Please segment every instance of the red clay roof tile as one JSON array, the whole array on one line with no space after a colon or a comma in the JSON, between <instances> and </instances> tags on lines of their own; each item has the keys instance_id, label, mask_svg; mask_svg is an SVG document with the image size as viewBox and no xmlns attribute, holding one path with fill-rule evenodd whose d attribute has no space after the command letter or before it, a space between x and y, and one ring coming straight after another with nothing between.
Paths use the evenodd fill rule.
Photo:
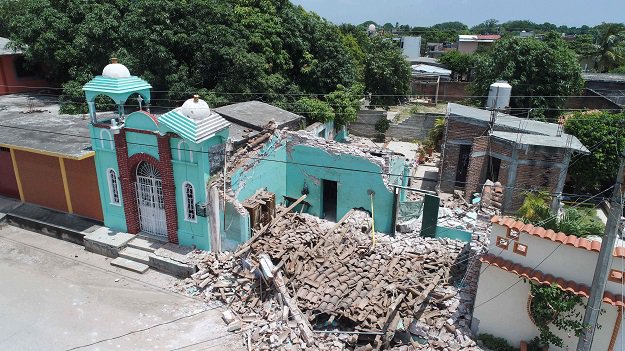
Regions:
<instances>
[{"instance_id":1,"label":"red clay roof tile","mask_svg":"<svg viewBox=\"0 0 625 351\"><path fill-rule=\"evenodd\" d=\"M523 278L542 284L552 284L556 285L561 289L587 298L589 296L590 288L583 284L579 284L575 282L556 277L550 274L546 274L539 270L532 269L491 254L485 254L480 259L481 261L497 267L501 269L515 274ZM612 305L617 306L625 307L624 296L615 294L605 291L603 301Z\"/></svg>"},{"instance_id":2,"label":"red clay roof tile","mask_svg":"<svg viewBox=\"0 0 625 351\"><path fill-rule=\"evenodd\" d=\"M592 251L600 252L601 242L596 240L591 240L570 235L560 232L557 233L550 229L546 229L541 227L536 227L530 224L526 224L509 217L494 216L491 220L492 223L496 223L500 225L536 236L567 245ZM625 248L621 247L617 247L614 251L613 256L621 258L625 258Z\"/></svg>"}]
</instances>

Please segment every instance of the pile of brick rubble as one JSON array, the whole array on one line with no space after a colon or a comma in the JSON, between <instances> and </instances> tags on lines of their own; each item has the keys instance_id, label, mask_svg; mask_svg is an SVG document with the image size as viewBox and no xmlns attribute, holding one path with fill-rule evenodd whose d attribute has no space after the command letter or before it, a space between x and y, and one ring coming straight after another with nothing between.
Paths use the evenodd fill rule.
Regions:
<instances>
[{"instance_id":1,"label":"pile of brick rubble","mask_svg":"<svg viewBox=\"0 0 625 351\"><path fill-rule=\"evenodd\" d=\"M366 212L352 211L337 224L331 223L306 214L282 213L237 252L211 253L197 251L195 258L199 271L186 281L184 288L208 300L220 300L228 307L223 317L230 331L240 331L248 348L256 350L309 348L323 350L355 349L359 350L404 348L409 347L426 350L459 350L476 349L469 327L473 298L471 292L457 286L466 284L467 264L475 266L476 249L459 241L444 239L422 238L415 234L403 234L393 237L377 233L373 238L370 231L370 218Z\"/></svg>"}]
</instances>

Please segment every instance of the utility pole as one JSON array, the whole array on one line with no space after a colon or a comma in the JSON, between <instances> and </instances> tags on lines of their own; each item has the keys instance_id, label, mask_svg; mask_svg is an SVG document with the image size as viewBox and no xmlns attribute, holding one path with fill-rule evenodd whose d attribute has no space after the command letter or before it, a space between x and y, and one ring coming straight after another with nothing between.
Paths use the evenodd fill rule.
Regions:
<instances>
[{"instance_id":1,"label":"utility pole","mask_svg":"<svg viewBox=\"0 0 625 351\"><path fill-rule=\"evenodd\" d=\"M621 155L620 166L610 202L610 209L598 259L594 274L590 293L583 321L583 325L587 326L580 335L577 347L577 351L589 351L592 344L597 321L600 311L614 248L617 237L621 231L621 218L623 211L622 190L622 186L625 164L625 149Z\"/></svg>"}]
</instances>

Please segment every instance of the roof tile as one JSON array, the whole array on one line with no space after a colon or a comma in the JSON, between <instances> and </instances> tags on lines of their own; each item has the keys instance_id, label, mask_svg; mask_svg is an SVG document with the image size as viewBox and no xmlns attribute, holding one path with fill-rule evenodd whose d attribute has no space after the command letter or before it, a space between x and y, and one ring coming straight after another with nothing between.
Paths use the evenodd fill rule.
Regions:
<instances>
[{"instance_id":1,"label":"roof tile","mask_svg":"<svg viewBox=\"0 0 625 351\"><path fill-rule=\"evenodd\" d=\"M601 241L582 238L560 232L557 233L550 229L546 229L541 227L536 227L530 224L527 224L509 217L495 216L491 218L491 222L507 227L511 229L516 229L534 236L536 236L556 242L590 251L599 252L601 247ZM625 248L621 247L617 247L614 251L613 256L620 258L625 258Z\"/></svg>"},{"instance_id":2,"label":"roof tile","mask_svg":"<svg viewBox=\"0 0 625 351\"><path fill-rule=\"evenodd\" d=\"M494 255L492 254L485 254L479 260L483 262L497 267L503 270L516 274L520 277L534 281L540 284L554 284L564 291L567 291L583 297L589 298L590 288L584 284L581 284L548 274L546 274L539 270L529 268ZM604 293L603 301L614 306L618 306L625 307L624 296L615 294L608 292Z\"/></svg>"}]
</instances>

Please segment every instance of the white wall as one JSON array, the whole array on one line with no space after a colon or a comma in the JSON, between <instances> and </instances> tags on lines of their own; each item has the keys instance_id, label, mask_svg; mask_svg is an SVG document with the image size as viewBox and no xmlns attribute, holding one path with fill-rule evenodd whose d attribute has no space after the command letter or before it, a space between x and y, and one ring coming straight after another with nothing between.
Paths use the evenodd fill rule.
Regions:
<instances>
[{"instance_id":1,"label":"white wall","mask_svg":"<svg viewBox=\"0 0 625 351\"><path fill-rule=\"evenodd\" d=\"M479 280L475 306L473 328L479 333L489 333L505 339L512 345L518 348L520 341L529 341L540 334L528 315L527 304L531 285L511 272L483 263ZM504 250L496 246L496 236L506 237L507 227L494 223L492 227L491 240L488 249L489 253L528 268L588 286L592 285L592 279L598 256L597 252L575 247L521 232L517 241L527 246L527 255L524 256L513 252L514 240L510 241L508 249ZM618 312L618 308L604 302L601 307L605 312L599 316L598 324L602 327L595 332L592 350L604 351L608 349ZM558 330L554 327L552 331L564 341L569 350L575 350L577 343L577 337ZM608 281L606 290L616 294L625 294L625 285ZM625 260L616 257L612 262L612 269L625 270ZM552 346L549 350L566 350L567 348L560 349ZM486 301L498 294L502 294L487 303ZM583 317L584 311L581 306L578 311ZM615 346L614 350L621 350Z\"/></svg>"},{"instance_id":2,"label":"white wall","mask_svg":"<svg viewBox=\"0 0 625 351\"><path fill-rule=\"evenodd\" d=\"M527 307L528 300L530 295L530 283L526 282L515 274L503 270L497 267L482 263L481 271L484 271L480 276L473 317L472 327L478 333L487 333L506 339L511 346L519 347L521 341L530 341L540 333L529 317ZM608 349L618 312L616 307L605 303L601 305L605 313L601 314L598 322L601 328L596 331L591 350L596 351L604 351ZM565 348L551 346L548 350L575 350L578 339L574 334L569 334L552 326L552 331L565 342ZM584 310L580 307L577 311L583 316ZM583 299L584 305L588 299ZM622 350L615 347L614 350Z\"/></svg>"}]
</instances>

